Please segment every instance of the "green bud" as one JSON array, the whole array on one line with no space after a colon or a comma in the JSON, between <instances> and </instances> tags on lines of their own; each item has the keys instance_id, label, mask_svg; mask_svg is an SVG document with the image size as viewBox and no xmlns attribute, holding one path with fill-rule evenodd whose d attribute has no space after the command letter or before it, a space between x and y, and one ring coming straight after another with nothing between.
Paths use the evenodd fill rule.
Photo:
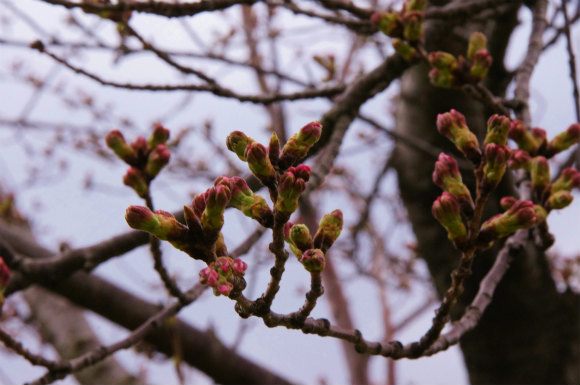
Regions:
<instances>
[{"instance_id":1,"label":"green bud","mask_svg":"<svg viewBox=\"0 0 580 385\"><path fill-rule=\"evenodd\" d=\"M507 137L510 127L510 119L504 116L495 114L491 117L490 117L487 123L487 133L484 142L484 146L491 143L494 143L498 145L505 146L507 143Z\"/></svg>"},{"instance_id":2,"label":"green bud","mask_svg":"<svg viewBox=\"0 0 580 385\"><path fill-rule=\"evenodd\" d=\"M423 13L418 11L413 11L408 13L403 16L403 36L405 40L412 42L419 40L423 35Z\"/></svg>"},{"instance_id":3,"label":"green bud","mask_svg":"<svg viewBox=\"0 0 580 385\"><path fill-rule=\"evenodd\" d=\"M547 153L551 156L567 149L579 142L580 138L580 124L576 123L571 125L567 130L561 133L551 140L548 144Z\"/></svg>"},{"instance_id":4,"label":"green bud","mask_svg":"<svg viewBox=\"0 0 580 385\"><path fill-rule=\"evenodd\" d=\"M145 171L149 178L151 179L155 178L164 167L168 164L170 157L170 152L165 145L161 144L152 150L149 155L145 169Z\"/></svg>"},{"instance_id":5,"label":"green bud","mask_svg":"<svg viewBox=\"0 0 580 385\"><path fill-rule=\"evenodd\" d=\"M580 187L580 172L572 167L568 167L562 171L560 175L554 182L550 188L550 192L554 193L558 191L570 191L574 188Z\"/></svg>"},{"instance_id":6,"label":"green bud","mask_svg":"<svg viewBox=\"0 0 580 385\"><path fill-rule=\"evenodd\" d=\"M450 112L438 115L437 120L437 128L440 133L456 145L455 146L473 163L478 165L481 160L481 152L477 138L469 129L466 124L464 116L460 113L453 109Z\"/></svg>"},{"instance_id":7,"label":"green bud","mask_svg":"<svg viewBox=\"0 0 580 385\"><path fill-rule=\"evenodd\" d=\"M470 69L470 73L473 77L477 79L481 79L485 78L492 64L492 58L487 50L480 50L475 53L472 61L472 65Z\"/></svg>"},{"instance_id":8,"label":"green bud","mask_svg":"<svg viewBox=\"0 0 580 385\"><path fill-rule=\"evenodd\" d=\"M313 248L313 241L307 226L303 224L298 224L291 227L290 232L290 239L294 246L303 252L308 249Z\"/></svg>"},{"instance_id":9,"label":"green bud","mask_svg":"<svg viewBox=\"0 0 580 385\"><path fill-rule=\"evenodd\" d=\"M565 190L561 190L551 194L546 202L547 206L551 209L561 209L566 207L570 205L573 200L573 196L570 192Z\"/></svg>"},{"instance_id":10,"label":"green bud","mask_svg":"<svg viewBox=\"0 0 580 385\"><path fill-rule=\"evenodd\" d=\"M154 127L152 135L148 139L147 144L149 149L152 150L160 145L165 145L170 135L170 131L164 128L162 124L158 123Z\"/></svg>"},{"instance_id":11,"label":"green bud","mask_svg":"<svg viewBox=\"0 0 580 385\"><path fill-rule=\"evenodd\" d=\"M325 266L325 256L323 251L319 249L308 249L303 253L299 259L300 263L302 263L306 270L310 272L320 272L324 270Z\"/></svg>"},{"instance_id":12,"label":"green bud","mask_svg":"<svg viewBox=\"0 0 580 385\"><path fill-rule=\"evenodd\" d=\"M550 168L548 162L546 158L542 156L538 156L533 158L530 164L530 169L531 181L532 189L541 193L548 185L550 181Z\"/></svg>"},{"instance_id":13,"label":"green bud","mask_svg":"<svg viewBox=\"0 0 580 385\"><path fill-rule=\"evenodd\" d=\"M482 183L482 188L488 192L494 189L499 183L505 174L506 168L510 155L510 151L509 147L495 144L496 143L491 143L486 145L484 150L485 156L485 165L483 171L484 175L484 179Z\"/></svg>"},{"instance_id":14,"label":"green bud","mask_svg":"<svg viewBox=\"0 0 580 385\"><path fill-rule=\"evenodd\" d=\"M284 146L281 153L279 161L279 166L281 170L285 170L293 164L306 157L310 149L320 138L322 131L322 125L316 121L308 124L301 128L299 132L293 135Z\"/></svg>"},{"instance_id":15,"label":"green bud","mask_svg":"<svg viewBox=\"0 0 580 385\"><path fill-rule=\"evenodd\" d=\"M246 161L246 156L245 154L247 146L252 144L254 141L253 139L247 136L241 131L234 131L226 138L226 144L228 149L236 154L242 161Z\"/></svg>"},{"instance_id":16,"label":"green bud","mask_svg":"<svg viewBox=\"0 0 580 385\"><path fill-rule=\"evenodd\" d=\"M404 41L395 37L392 41L392 44L395 50L395 52L405 60L409 62L413 61L414 59L418 57L416 49L411 46Z\"/></svg>"},{"instance_id":17,"label":"green bud","mask_svg":"<svg viewBox=\"0 0 580 385\"><path fill-rule=\"evenodd\" d=\"M323 216L320 221L318 230L315 235L313 241L314 247L320 249L325 253L330 248L339 236L342 230L343 224L343 216L342 211L337 209Z\"/></svg>"},{"instance_id":18,"label":"green bud","mask_svg":"<svg viewBox=\"0 0 580 385\"><path fill-rule=\"evenodd\" d=\"M135 164L137 158L136 154L134 150L125 140L122 134L119 130L113 130L107 134L106 139L106 144L120 159L129 164Z\"/></svg>"},{"instance_id":19,"label":"green bud","mask_svg":"<svg viewBox=\"0 0 580 385\"><path fill-rule=\"evenodd\" d=\"M446 229L449 239L457 245L462 244L466 239L467 230L461 218L459 204L456 198L451 194L447 192L443 192L443 194L435 200L432 206L432 213L435 218Z\"/></svg>"},{"instance_id":20,"label":"green bud","mask_svg":"<svg viewBox=\"0 0 580 385\"><path fill-rule=\"evenodd\" d=\"M128 169L128 170L123 179L124 184L132 188L136 192L139 197L144 198L149 194L149 183L147 179L139 169L132 167Z\"/></svg>"},{"instance_id":21,"label":"green bud","mask_svg":"<svg viewBox=\"0 0 580 385\"><path fill-rule=\"evenodd\" d=\"M470 193L468 189L462 181L461 173L460 175L457 164L454 158L443 153L441 153L435 165L435 169L432 175L433 182L438 186L456 197L464 214L469 217L473 214L474 204Z\"/></svg>"},{"instance_id":22,"label":"green bud","mask_svg":"<svg viewBox=\"0 0 580 385\"><path fill-rule=\"evenodd\" d=\"M268 150L260 143L255 142L247 146L245 156L249 167L253 174L266 186L271 186L275 179L276 172L268 156Z\"/></svg>"},{"instance_id":23,"label":"green bud","mask_svg":"<svg viewBox=\"0 0 580 385\"><path fill-rule=\"evenodd\" d=\"M533 202L529 201L516 201L504 214L499 214L489 219L482 224L479 236L479 239L484 242L487 242L504 237L511 234L520 229L529 228L537 223L536 212Z\"/></svg>"}]
</instances>

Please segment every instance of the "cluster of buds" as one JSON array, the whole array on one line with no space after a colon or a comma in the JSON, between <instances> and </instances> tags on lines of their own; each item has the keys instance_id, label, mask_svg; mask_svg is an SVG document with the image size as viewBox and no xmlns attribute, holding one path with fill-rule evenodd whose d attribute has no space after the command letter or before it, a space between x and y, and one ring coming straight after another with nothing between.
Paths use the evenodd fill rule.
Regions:
<instances>
[{"instance_id":1,"label":"cluster of buds","mask_svg":"<svg viewBox=\"0 0 580 385\"><path fill-rule=\"evenodd\" d=\"M247 268L247 264L239 258L233 259L227 256L217 257L216 262L211 262L207 267L200 271L199 276L199 282L213 288L213 291L216 296L223 295L228 296L234 288L235 279L243 277Z\"/></svg>"},{"instance_id":2,"label":"cluster of buds","mask_svg":"<svg viewBox=\"0 0 580 385\"><path fill-rule=\"evenodd\" d=\"M480 163L482 155L477 138L467 125L465 118L462 114L452 108L449 112L437 115L437 128L440 134L441 134L450 140L456 146L458 150L462 152L466 158L476 165Z\"/></svg>"},{"instance_id":3,"label":"cluster of buds","mask_svg":"<svg viewBox=\"0 0 580 385\"><path fill-rule=\"evenodd\" d=\"M453 195L459 204L462 213L467 217L471 217L473 214L474 204L470 193L463 181L456 162L454 158L444 153L441 153L435 165L435 169L432 175L433 182L443 190Z\"/></svg>"},{"instance_id":4,"label":"cluster of buds","mask_svg":"<svg viewBox=\"0 0 580 385\"><path fill-rule=\"evenodd\" d=\"M157 124L154 128L152 135L146 140L144 137L140 136L130 144L126 142L122 133L118 130L114 130L108 133L106 137L107 146L122 160L130 166L123 179L124 184L132 188L140 197L144 198L148 196L150 183L168 163L170 158L170 151L166 148L166 143L169 137L169 131L160 124Z\"/></svg>"},{"instance_id":5,"label":"cluster of buds","mask_svg":"<svg viewBox=\"0 0 580 385\"><path fill-rule=\"evenodd\" d=\"M325 255L328 250L333 244L341 233L343 225L343 216L341 210L335 210L321 217L321 219L316 233L313 238L305 224L294 224L290 222L286 222L284 230L285 234L285 239L290 246L291 250L303 265L308 272L319 272L325 269Z\"/></svg>"},{"instance_id":6,"label":"cluster of buds","mask_svg":"<svg viewBox=\"0 0 580 385\"><path fill-rule=\"evenodd\" d=\"M307 156L308 152L319 139L322 131L322 125L316 121L307 124L291 137L281 150L279 140L275 133L272 134L268 147L257 142L240 131L234 131L227 137L226 142L227 148L238 156L242 161L246 161L253 174L266 186L270 187L274 186L276 179L276 170L283 171Z\"/></svg>"},{"instance_id":7,"label":"cluster of buds","mask_svg":"<svg viewBox=\"0 0 580 385\"><path fill-rule=\"evenodd\" d=\"M487 121L487 131L483 147L484 159L485 163L483 171L483 180L481 184L482 190L487 193L492 191L500 182L504 175L510 158L511 150L506 144L511 122L507 117L495 114Z\"/></svg>"},{"instance_id":8,"label":"cluster of buds","mask_svg":"<svg viewBox=\"0 0 580 385\"><path fill-rule=\"evenodd\" d=\"M478 241L482 243L488 243L491 241L505 237L520 229L528 228L540 222L545 219L545 214L540 211L541 207L536 207L532 201L513 201L510 199L502 201L502 206L509 207L506 212L497 215L489 219L482 224L478 237Z\"/></svg>"},{"instance_id":9,"label":"cluster of buds","mask_svg":"<svg viewBox=\"0 0 580 385\"><path fill-rule=\"evenodd\" d=\"M547 208L552 209L561 209L567 206L572 202L573 198L571 193L572 189L580 187L580 172L572 167L570 167L563 170L560 175L552 184L547 187L548 195L546 201Z\"/></svg>"},{"instance_id":10,"label":"cluster of buds","mask_svg":"<svg viewBox=\"0 0 580 385\"><path fill-rule=\"evenodd\" d=\"M449 192L444 191L443 194L436 199L432 206L432 213L433 215L447 231L448 238L452 241L457 248L461 249L465 243L467 234L467 230L462 220L460 204L457 198Z\"/></svg>"},{"instance_id":11,"label":"cluster of buds","mask_svg":"<svg viewBox=\"0 0 580 385\"><path fill-rule=\"evenodd\" d=\"M426 7L426 0L408 0L404 2L401 10L397 12L392 11L388 12L375 13L371 15L371 21L380 31L388 36L393 38L393 46L398 54L406 60L410 61L417 57L417 50L412 46L423 37L423 27L424 11Z\"/></svg>"},{"instance_id":12,"label":"cluster of buds","mask_svg":"<svg viewBox=\"0 0 580 385\"><path fill-rule=\"evenodd\" d=\"M4 261L2 257L0 257L0 313L4 302L4 292L11 274L11 273L8 267Z\"/></svg>"},{"instance_id":13,"label":"cluster of buds","mask_svg":"<svg viewBox=\"0 0 580 385\"><path fill-rule=\"evenodd\" d=\"M475 84L485 78L492 63L492 58L487 50L487 41L486 36L479 32L474 32L470 38L467 53L467 59L460 55L457 58L453 55L446 52L438 51L430 53L428 58L429 62L432 67L429 76L431 83L437 86L447 88L459 86L466 84Z\"/></svg>"},{"instance_id":14,"label":"cluster of buds","mask_svg":"<svg viewBox=\"0 0 580 385\"><path fill-rule=\"evenodd\" d=\"M509 134L509 138L513 140L517 143L519 149L527 152L532 155L536 155L541 153L547 148L546 131L540 128L533 128L532 130L528 130L522 121L518 120L514 120L510 125Z\"/></svg>"},{"instance_id":15,"label":"cluster of buds","mask_svg":"<svg viewBox=\"0 0 580 385\"><path fill-rule=\"evenodd\" d=\"M307 165L302 164L296 167L290 167L280 178L278 186L278 194L275 206L275 211L280 221L285 222L289 219L291 214L298 208L298 201L301 195L304 191L306 187L306 183L309 179L311 170Z\"/></svg>"}]
</instances>

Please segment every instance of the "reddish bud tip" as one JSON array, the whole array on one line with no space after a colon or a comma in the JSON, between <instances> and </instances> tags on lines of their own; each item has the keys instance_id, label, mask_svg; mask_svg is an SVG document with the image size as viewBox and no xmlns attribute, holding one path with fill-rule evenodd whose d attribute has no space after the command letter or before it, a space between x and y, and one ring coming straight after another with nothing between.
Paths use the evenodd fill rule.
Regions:
<instances>
[{"instance_id":1,"label":"reddish bud tip","mask_svg":"<svg viewBox=\"0 0 580 385\"><path fill-rule=\"evenodd\" d=\"M307 249L298 260L303 264L307 271L312 272L319 272L324 270L325 266L325 257L323 251L319 249Z\"/></svg>"}]
</instances>

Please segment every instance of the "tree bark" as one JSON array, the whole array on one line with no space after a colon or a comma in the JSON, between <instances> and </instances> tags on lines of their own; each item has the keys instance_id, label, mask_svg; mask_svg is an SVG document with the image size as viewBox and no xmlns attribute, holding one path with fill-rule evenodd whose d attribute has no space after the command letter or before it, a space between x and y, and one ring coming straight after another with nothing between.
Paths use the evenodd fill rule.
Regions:
<instances>
[{"instance_id":1,"label":"tree bark","mask_svg":"<svg viewBox=\"0 0 580 385\"><path fill-rule=\"evenodd\" d=\"M570 292L558 293L551 277L544 252L533 247L531 242L515 260L495 292L494 298L475 330L464 336L460 342L471 383L518 384L580 384L580 331L578 327L580 320L580 296ZM436 160L398 143L392 158L398 174L400 191L417 239L419 253L426 262L439 297L443 295L450 282L450 272L456 266L459 254L451 245L444 230L431 215L431 204L441 192L430 179ZM426 140L448 153L456 153L447 140L437 133L435 122L437 115L454 108L465 115L470 128L483 138L486 122L491 113L480 103L471 99L460 91L435 88L429 85L426 67L418 66L406 72L402 79L400 100L396 113L396 130ZM478 29L489 37L489 50L495 60L486 85L497 95L502 95L509 80L502 63L506 46L512 31L517 22L517 3L489 11L487 19L470 19L458 27L450 28L439 22L427 24L426 38L429 50L442 50L456 54L465 54L469 35ZM465 284L465 292L451 317L457 318L471 301L483 276L492 264L496 254L496 249L476 257L472 276ZM511 195L513 184L507 175L496 193L487 205L488 217L491 212L499 213L498 204L500 196ZM467 178L466 183L474 183Z\"/></svg>"}]
</instances>

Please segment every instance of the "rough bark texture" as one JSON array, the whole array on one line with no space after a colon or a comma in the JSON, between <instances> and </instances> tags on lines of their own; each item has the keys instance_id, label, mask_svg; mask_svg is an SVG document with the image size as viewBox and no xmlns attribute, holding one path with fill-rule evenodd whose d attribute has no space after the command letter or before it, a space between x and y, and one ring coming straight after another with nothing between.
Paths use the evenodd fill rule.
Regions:
<instances>
[{"instance_id":1,"label":"rough bark texture","mask_svg":"<svg viewBox=\"0 0 580 385\"><path fill-rule=\"evenodd\" d=\"M551 277L544 253L529 246L514 262L495 293L494 299L476 329L462 339L461 344L471 383L518 384L544 383L575 384L580 382L579 352L580 336L578 325L580 321L580 301L578 295L558 292ZM451 272L458 260L458 253L450 244L443 229L431 215L431 204L441 192L430 179L435 160L399 143L392 158L398 173L400 190L417 238L419 252L428 265L436 290L441 296L449 285ZM434 88L429 85L425 67L415 67L402 77L401 96L396 115L397 131L426 140L448 152L454 152L448 142L438 134L435 124L437 114L455 108L466 116L469 126L481 136L490 112L461 92ZM490 37L490 51L494 59L488 86L496 95L501 95L507 83L507 78L501 64L506 45L516 21L517 8L515 4L510 7L491 10L489 21L470 20L455 29L433 22L426 32L428 48L464 54L469 35L477 29ZM466 283L465 292L454 313L456 317L472 299L481 278L489 268L495 256L496 250L477 257L473 269L473 275ZM488 209L497 209L499 194L510 192L510 179L505 178L497 194L488 204Z\"/></svg>"}]
</instances>

